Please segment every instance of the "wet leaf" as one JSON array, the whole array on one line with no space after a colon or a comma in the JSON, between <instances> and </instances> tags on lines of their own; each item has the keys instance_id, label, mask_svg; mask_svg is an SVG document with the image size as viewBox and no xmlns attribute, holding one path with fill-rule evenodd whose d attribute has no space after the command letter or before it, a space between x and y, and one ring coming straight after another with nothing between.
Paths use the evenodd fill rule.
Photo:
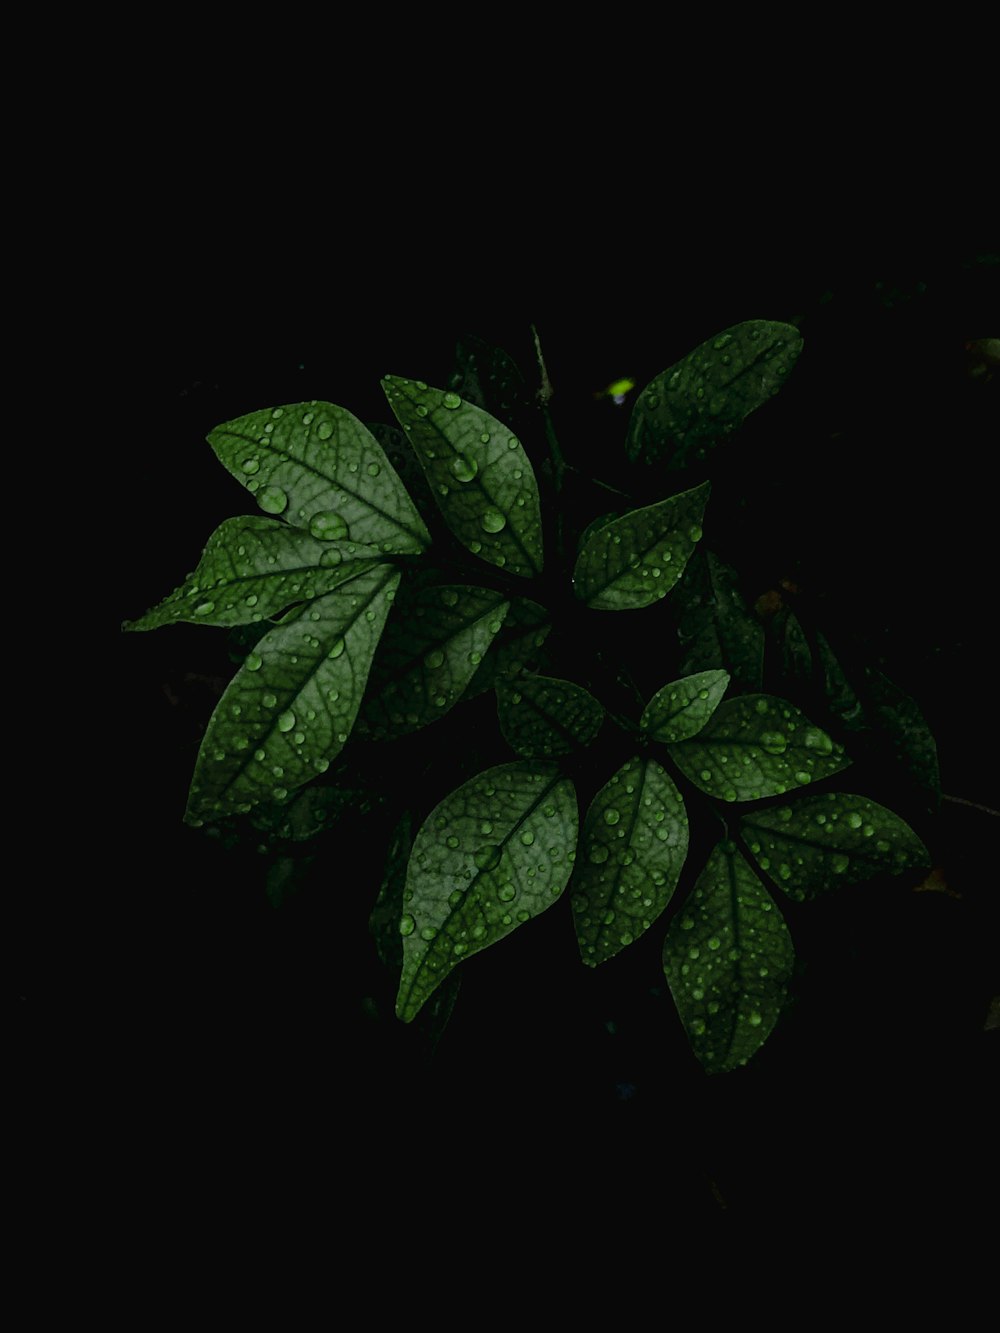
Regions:
<instances>
[{"instance_id":1,"label":"wet leaf","mask_svg":"<svg viewBox=\"0 0 1000 1333\"><path fill-rule=\"evenodd\" d=\"M802 337L794 326L768 321L752 320L734 326L706 342L651 381L636 399L626 440L627 456L652 464L662 460L670 471L703 461L711 449L739 426L746 417L778 392L801 351Z\"/></svg>"},{"instance_id":2,"label":"wet leaf","mask_svg":"<svg viewBox=\"0 0 1000 1333\"><path fill-rule=\"evenodd\" d=\"M864 882L883 872L896 873L930 864L930 857L917 835L897 814L866 798L848 793L830 792L801 798L787 804L751 812L741 820L744 839L761 868L791 897L800 902L846 884Z\"/></svg>"},{"instance_id":3,"label":"wet leaf","mask_svg":"<svg viewBox=\"0 0 1000 1333\"><path fill-rule=\"evenodd\" d=\"M566 886L574 857L579 823L574 786L551 765L520 762L492 767L452 792L431 812L418 833L410 856L400 928L405 958L395 1012L403 1021L411 1021L446 976L464 959L498 941L553 904Z\"/></svg>"},{"instance_id":4,"label":"wet leaf","mask_svg":"<svg viewBox=\"0 0 1000 1333\"><path fill-rule=\"evenodd\" d=\"M380 741L407 734L442 718L460 699L499 630L508 611L508 602L498 592L466 585L444 585L409 591L404 585L379 649L359 722L364 731Z\"/></svg>"},{"instance_id":5,"label":"wet leaf","mask_svg":"<svg viewBox=\"0 0 1000 1333\"><path fill-rule=\"evenodd\" d=\"M382 964L393 969L401 969L403 954L400 922L403 911L403 898L408 862L413 840L413 813L407 809L397 823L390 837L380 888L369 919L369 928L374 940L378 956Z\"/></svg>"},{"instance_id":6,"label":"wet leaf","mask_svg":"<svg viewBox=\"0 0 1000 1333\"><path fill-rule=\"evenodd\" d=\"M708 1072L726 1072L746 1063L764 1043L778 1021L792 973L794 953L790 934L771 896L732 842L718 843L683 907L670 923L663 949L663 968L694 1053Z\"/></svg>"},{"instance_id":7,"label":"wet leaf","mask_svg":"<svg viewBox=\"0 0 1000 1333\"><path fill-rule=\"evenodd\" d=\"M346 743L358 711L371 663L400 575L390 565L378 564L304 606L263 637L225 691L208 724L195 767L185 819L194 823L235 813L247 813L257 802L282 799L327 768Z\"/></svg>"},{"instance_id":8,"label":"wet leaf","mask_svg":"<svg viewBox=\"0 0 1000 1333\"><path fill-rule=\"evenodd\" d=\"M519 441L506 426L481 408L462 400L456 392L429 388L419 382L387 375L382 382L386 396L423 468L435 500L450 530L474 555L513 574L531 578L541 572L543 565L542 537L539 495L532 466Z\"/></svg>"},{"instance_id":9,"label":"wet leaf","mask_svg":"<svg viewBox=\"0 0 1000 1333\"><path fill-rule=\"evenodd\" d=\"M577 936L582 960L593 967L617 954L645 932L665 909L676 887L688 848L688 821L681 795L665 770L653 758L631 758L594 797L584 822L579 856L574 870L572 902Z\"/></svg>"},{"instance_id":10,"label":"wet leaf","mask_svg":"<svg viewBox=\"0 0 1000 1333\"><path fill-rule=\"evenodd\" d=\"M211 432L207 439L226 469L252 493L263 510L307 531L321 540L344 540L375 547L383 553L420 553L431 541L421 518L380 445L362 423L349 412L330 403L314 401L258 411L223 424Z\"/></svg>"},{"instance_id":11,"label":"wet leaf","mask_svg":"<svg viewBox=\"0 0 1000 1333\"><path fill-rule=\"evenodd\" d=\"M226 519L210 537L196 570L177 590L137 620L125 624L127 630L147 630L182 621L220 626L252 624L279 612L294 603L319 596L363 570L366 560L380 556L378 549L343 541L332 542L316 540L308 533L272 519L254 516Z\"/></svg>"},{"instance_id":12,"label":"wet leaf","mask_svg":"<svg viewBox=\"0 0 1000 1333\"><path fill-rule=\"evenodd\" d=\"M669 746L669 754L686 776L705 793L727 801L745 801L780 795L838 772L849 764L842 747L785 700L762 694L744 696L723 702L704 727L694 738Z\"/></svg>"},{"instance_id":13,"label":"wet leaf","mask_svg":"<svg viewBox=\"0 0 1000 1333\"><path fill-rule=\"evenodd\" d=\"M571 681L540 675L520 675L513 682L498 681L496 686L499 724L503 736L516 752L526 758L546 758L570 753L591 743L599 731L604 717L604 708L587 690Z\"/></svg>"},{"instance_id":14,"label":"wet leaf","mask_svg":"<svg viewBox=\"0 0 1000 1333\"><path fill-rule=\"evenodd\" d=\"M465 335L456 344L456 369L449 379L449 387L463 399L485 410L502 421L515 422L522 419L530 403L530 394L517 364L507 352L475 336Z\"/></svg>"},{"instance_id":15,"label":"wet leaf","mask_svg":"<svg viewBox=\"0 0 1000 1333\"><path fill-rule=\"evenodd\" d=\"M685 566L702 534L701 524L710 489L707 483L641 509L632 511L592 531L580 548L574 572L575 594L594 609L621 610L643 608L664 597L681 577Z\"/></svg>"},{"instance_id":16,"label":"wet leaf","mask_svg":"<svg viewBox=\"0 0 1000 1333\"><path fill-rule=\"evenodd\" d=\"M723 670L711 670L687 676L669 683L658 690L646 707L640 719L640 727L648 732L653 740L664 743L683 741L697 734L705 725L721 701L729 682L729 674Z\"/></svg>"}]
</instances>

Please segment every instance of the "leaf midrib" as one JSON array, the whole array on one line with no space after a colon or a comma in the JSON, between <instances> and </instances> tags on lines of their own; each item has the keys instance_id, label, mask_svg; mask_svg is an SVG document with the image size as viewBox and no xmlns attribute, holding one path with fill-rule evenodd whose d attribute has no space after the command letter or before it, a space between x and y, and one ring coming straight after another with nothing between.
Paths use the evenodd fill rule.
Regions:
<instances>
[{"instance_id":1,"label":"leaf midrib","mask_svg":"<svg viewBox=\"0 0 1000 1333\"><path fill-rule=\"evenodd\" d=\"M635 520L637 516L655 509L661 505L668 505L686 495L690 496L690 492L682 492L678 495L670 497L653 505L638 510L634 510L618 519L613 521L596 532L581 552L579 558L581 563L591 548L591 542L595 545L609 533L611 539L606 544L609 548L613 546L613 530L618 524L622 524L622 532L626 530L628 523ZM618 580L630 574L637 573L637 570L626 567L604 584L586 593L585 597L589 602L594 596L599 596L613 587ZM649 545L643 547L639 550L633 547L631 555L639 554L640 564L645 556L670 533L661 532ZM674 585L678 582L684 571L680 570L674 580ZM702 487L692 488L698 490ZM708 497L706 494L706 505Z\"/></svg>"}]
</instances>

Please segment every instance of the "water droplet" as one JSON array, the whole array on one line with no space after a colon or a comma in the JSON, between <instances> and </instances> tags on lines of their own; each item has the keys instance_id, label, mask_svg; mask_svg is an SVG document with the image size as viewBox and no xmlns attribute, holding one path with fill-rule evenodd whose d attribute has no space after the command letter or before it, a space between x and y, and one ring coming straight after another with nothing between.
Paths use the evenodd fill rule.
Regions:
<instances>
[{"instance_id":1,"label":"water droplet","mask_svg":"<svg viewBox=\"0 0 1000 1333\"><path fill-rule=\"evenodd\" d=\"M342 637L335 640L331 646L328 654L329 658L338 658L344 652L345 646L345 642Z\"/></svg>"},{"instance_id":2,"label":"water droplet","mask_svg":"<svg viewBox=\"0 0 1000 1333\"><path fill-rule=\"evenodd\" d=\"M215 603L211 601L207 601L202 603L195 608L195 614L201 616L210 615L215 608Z\"/></svg>"},{"instance_id":3,"label":"water droplet","mask_svg":"<svg viewBox=\"0 0 1000 1333\"><path fill-rule=\"evenodd\" d=\"M831 867L835 873L842 873L847 870L850 863L850 859L846 854L836 853L831 859Z\"/></svg>"},{"instance_id":4,"label":"water droplet","mask_svg":"<svg viewBox=\"0 0 1000 1333\"><path fill-rule=\"evenodd\" d=\"M277 702L277 698L275 694L268 692L263 695L261 701L263 706L268 709L274 708Z\"/></svg>"},{"instance_id":5,"label":"water droplet","mask_svg":"<svg viewBox=\"0 0 1000 1333\"><path fill-rule=\"evenodd\" d=\"M785 736L782 732L774 731L763 732L760 738L761 747L769 754L774 755L780 755L787 749L787 740Z\"/></svg>"},{"instance_id":6,"label":"water droplet","mask_svg":"<svg viewBox=\"0 0 1000 1333\"><path fill-rule=\"evenodd\" d=\"M435 939L438 932L436 928L427 926L421 929L420 934L421 939L427 942L431 942Z\"/></svg>"},{"instance_id":7,"label":"water droplet","mask_svg":"<svg viewBox=\"0 0 1000 1333\"><path fill-rule=\"evenodd\" d=\"M280 715L277 722L278 730L283 733L291 731L295 726L296 719L294 712L289 710Z\"/></svg>"},{"instance_id":8,"label":"water droplet","mask_svg":"<svg viewBox=\"0 0 1000 1333\"><path fill-rule=\"evenodd\" d=\"M477 869L483 872L493 870L501 861L501 852L499 846L491 844L484 844L474 854L473 859Z\"/></svg>"},{"instance_id":9,"label":"water droplet","mask_svg":"<svg viewBox=\"0 0 1000 1333\"><path fill-rule=\"evenodd\" d=\"M693 929L695 923L693 918L689 916L686 916L680 919L680 928L685 931Z\"/></svg>"},{"instance_id":10,"label":"water droplet","mask_svg":"<svg viewBox=\"0 0 1000 1333\"><path fill-rule=\"evenodd\" d=\"M607 861L609 856L609 850L603 843L595 843L590 850L588 857L589 861L594 864L601 864Z\"/></svg>"},{"instance_id":11,"label":"water droplet","mask_svg":"<svg viewBox=\"0 0 1000 1333\"><path fill-rule=\"evenodd\" d=\"M721 946L721 941L719 937L713 935L707 940L708 948L713 951L718 950Z\"/></svg>"},{"instance_id":12,"label":"water droplet","mask_svg":"<svg viewBox=\"0 0 1000 1333\"><path fill-rule=\"evenodd\" d=\"M284 490L278 487L268 486L257 495L257 502L261 509L270 514L280 515L287 508L288 498Z\"/></svg>"},{"instance_id":13,"label":"water droplet","mask_svg":"<svg viewBox=\"0 0 1000 1333\"><path fill-rule=\"evenodd\" d=\"M399 930L401 935L407 936L413 933L416 923L414 918L411 914L406 914L401 918Z\"/></svg>"},{"instance_id":14,"label":"water droplet","mask_svg":"<svg viewBox=\"0 0 1000 1333\"><path fill-rule=\"evenodd\" d=\"M848 825L853 829L861 828L863 823L862 816L856 812L851 812L847 818Z\"/></svg>"},{"instance_id":15,"label":"water droplet","mask_svg":"<svg viewBox=\"0 0 1000 1333\"><path fill-rule=\"evenodd\" d=\"M328 440L334 434L334 426L332 422L325 420L319 423L316 434L320 440Z\"/></svg>"},{"instance_id":16,"label":"water droplet","mask_svg":"<svg viewBox=\"0 0 1000 1333\"><path fill-rule=\"evenodd\" d=\"M458 408L461 404L461 400L459 396L453 392L446 392L442 400L444 407L453 410Z\"/></svg>"},{"instance_id":17,"label":"water droplet","mask_svg":"<svg viewBox=\"0 0 1000 1333\"><path fill-rule=\"evenodd\" d=\"M612 825L616 825L620 819L620 815L619 811L613 808L609 808L604 813L604 819L607 824Z\"/></svg>"},{"instance_id":18,"label":"water droplet","mask_svg":"<svg viewBox=\"0 0 1000 1333\"><path fill-rule=\"evenodd\" d=\"M758 1027L762 1025L763 1020L761 1014L757 1011L751 1011L748 1017L749 1024L753 1027Z\"/></svg>"},{"instance_id":19,"label":"water droplet","mask_svg":"<svg viewBox=\"0 0 1000 1333\"><path fill-rule=\"evenodd\" d=\"M509 882L502 885L498 891L498 898L502 901L507 902L512 900L516 895L516 890L514 884Z\"/></svg>"},{"instance_id":20,"label":"water droplet","mask_svg":"<svg viewBox=\"0 0 1000 1333\"><path fill-rule=\"evenodd\" d=\"M367 474L372 477L377 477L380 472L380 466L377 462L373 461L367 465Z\"/></svg>"},{"instance_id":21,"label":"water droplet","mask_svg":"<svg viewBox=\"0 0 1000 1333\"><path fill-rule=\"evenodd\" d=\"M459 839L454 835L449 835L446 839L446 845L453 850L459 846Z\"/></svg>"},{"instance_id":22,"label":"water droplet","mask_svg":"<svg viewBox=\"0 0 1000 1333\"><path fill-rule=\"evenodd\" d=\"M477 475L478 465L475 460L460 454L453 459L450 465L450 470L459 482L469 482Z\"/></svg>"},{"instance_id":23,"label":"water droplet","mask_svg":"<svg viewBox=\"0 0 1000 1333\"><path fill-rule=\"evenodd\" d=\"M689 530L689 537L692 543L698 542L703 537L703 531L701 527L697 525L693 525Z\"/></svg>"},{"instance_id":24,"label":"water droplet","mask_svg":"<svg viewBox=\"0 0 1000 1333\"><path fill-rule=\"evenodd\" d=\"M427 654L424 658L424 666L430 669L436 669L442 667L444 660L444 653L440 650L436 649Z\"/></svg>"},{"instance_id":25,"label":"water droplet","mask_svg":"<svg viewBox=\"0 0 1000 1333\"><path fill-rule=\"evenodd\" d=\"M721 350L727 346L732 340L732 335L728 333L725 333L716 338L713 343L713 348L716 350Z\"/></svg>"},{"instance_id":26,"label":"water droplet","mask_svg":"<svg viewBox=\"0 0 1000 1333\"><path fill-rule=\"evenodd\" d=\"M804 785L811 782L811 774L804 770L799 770L794 773L796 781L802 785Z\"/></svg>"},{"instance_id":27,"label":"water droplet","mask_svg":"<svg viewBox=\"0 0 1000 1333\"><path fill-rule=\"evenodd\" d=\"M251 457L244 460L241 465L243 472L248 475L252 475L258 472L260 467L259 458Z\"/></svg>"},{"instance_id":28,"label":"water droplet","mask_svg":"<svg viewBox=\"0 0 1000 1333\"><path fill-rule=\"evenodd\" d=\"M348 535L348 526L341 516L333 511L325 511L314 514L311 518L309 524L309 532L315 539L327 541L338 541L346 539Z\"/></svg>"},{"instance_id":29,"label":"water droplet","mask_svg":"<svg viewBox=\"0 0 1000 1333\"><path fill-rule=\"evenodd\" d=\"M456 605L459 599L458 593L453 589L444 589L441 594L441 600L444 605L448 607L452 607Z\"/></svg>"},{"instance_id":30,"label":"water droplet","mask_svg":"<svg viewBox=\"0 0 1000 1333\"><path fill-rule=\"evenodd\" d=\"M493 533L501 531L506 525L506 519L502 513L494 508L489 508L482 514L480 522L482 527L486 532Z\"/></svg>"},{"instance_id":31,"label":"water droplet","mask_svg":"<svg viewBox=\"0 0 1000 1333\"><path fill-rule=\"evenodd\" d=\"M522 844L529 846L533 844L535 840L535 834L530 830L525 830L521 835L521 840Z\"/></svg>"},{"instance_id":32,"label":"water droplet","mask_svg":"<svg viewBox=\"0 0 1000 1333\"><path fill-rule=\"evenodd\" d=\"M833 747L832 739L818 728L809 728L804 735L804 743L806 747L824 755L832 753Z\"/></svg>"},{"instance_id":33,"label":"water droplet","mask_svg":"<svg viewBox=\"0 0 1000 1333\"><path fill-rule=\"evenodd\" d=\"M275 800L282 801L288 796L288 791L286 788L279 786L275 786L272 793Z\"/></svg>"}]
</instances>

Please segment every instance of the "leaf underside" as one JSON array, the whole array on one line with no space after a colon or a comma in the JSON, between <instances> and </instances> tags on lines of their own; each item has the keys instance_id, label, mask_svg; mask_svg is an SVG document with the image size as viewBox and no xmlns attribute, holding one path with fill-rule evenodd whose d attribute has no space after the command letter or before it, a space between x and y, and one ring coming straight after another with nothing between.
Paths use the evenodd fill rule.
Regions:
<instances>
[{"instance_id":1,"label":"leaf underside","mask_svg":"<svg viewBox=\"0 0 1000 1333\"><path fill-rule=\"evenodd\" d=\"M628 429L626 448L629 458L651 464L663 461L668 470L678 470L703 461L710 450L739 426L748 415L777 393L798 357L803 342L794 325L755 320L741 323L706 341L680 361L653 379L637 397Z\"/></svg>"},{"instance_id":2,"label":"leaf underside","mask_svg":"<svg viewBox=\"0 0 1000 1333\"><path fill-rule=\"evenodd\" d=\"M595 797L584 820L579 857L574 870L572 902L576 932L583 961L593 967L614 956L649 929L668 904L678 882L688 848L688 820L681 795L665 770L654 759L634 757L621 767Z\"/></svg>"},{"instance_id":3,"label":"leaf underside","mask_svg":"<svg viewBox=\"0 0 1000 1333\"><path fill-rule=\"evenodd\" d=\"M400 928L404 955L396 1015L409 1022L445 977L464 959L498 941L553 904L566 886L575 856L578 827L576 796L571 782L549 764L518 762L490 768L451 793L431 812L418 833L410 856Z\"/></svg>"},{"instance_id":4,"label":"leaf underside","mask_svg":"<svg viewBox=\"0 0 1000 1333\"><path fill-rule=\"evenodd\" d=\"M672 919L663 948L663 968L679 1013L696 1056L708 1072L725 1072L744 1064L762 1046L778 1020L792 972L794 953L790 933L772 898L732 842L718 843L681 911Z\"/></svg>"}]
</instances>

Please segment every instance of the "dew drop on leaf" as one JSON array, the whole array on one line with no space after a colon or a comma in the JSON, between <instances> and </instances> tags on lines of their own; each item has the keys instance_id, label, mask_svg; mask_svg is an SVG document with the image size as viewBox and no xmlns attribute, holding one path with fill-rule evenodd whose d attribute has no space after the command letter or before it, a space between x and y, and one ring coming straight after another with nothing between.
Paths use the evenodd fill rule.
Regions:
<instances>
[{"instance_id":1,"label":"dew drop on leaf","mask_svg":"<svg viewBox=\"0 0 1000 1333\"><path fill-rule=\"evenodd\" d=\"M284 512L288 504L288 496L280 487L269 486L258 494L257 501L261 509L267 513L277 515Z\"/></svg>"}]
</instances>

